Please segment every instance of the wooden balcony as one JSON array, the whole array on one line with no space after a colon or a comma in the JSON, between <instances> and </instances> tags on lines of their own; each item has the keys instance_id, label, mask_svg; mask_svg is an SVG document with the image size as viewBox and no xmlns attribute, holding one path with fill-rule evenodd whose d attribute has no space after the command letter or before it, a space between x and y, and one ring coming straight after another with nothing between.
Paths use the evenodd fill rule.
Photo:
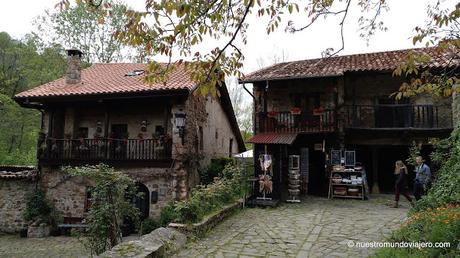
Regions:
<instances>
[{"instance_id":1,"label":"wooden balcony","mask_svg":"<svg viewBox=\"0 0 460 258\"><path fill-rule=\"evenodd\" d=\"M388 129L392 130L401 129L447 129L452 128L452 115L450 106L424 105L398 104L387 105L360 105L346 106L345 108L346 112L345 127L349 128L368 129Z\"/></svg>"},{"instance_id":2,"label":"wooden balcony","mask_svg":"<svg viewBox=\"0 0 460 258\"><path fill-rule=\"evenodd\" d=\"M141 161L146 162L159 161L163 162L171 160L171 145L170 141L165 142L154 139L119 139L101 138L99 139L47 139L39 144L38 157L41 163L51 163L105 163L109 164L122 162Z\"/></svg>"},{"instance_id":3,"label":"wooden balcony","mask_svg":"<svg viewBox=\"0 0 460 258\"><path fill-rule=\"evenodd\" d=\"M322 110L324 111L313 113L314 112L303 111L298 114L293 114L289 111L279 112L258 113L256 119L256 131L259 133L271 132L290 133L305 133L328 132L334 131L335 123L335 112L332 110Z\"/></svg>"}]
</instances>

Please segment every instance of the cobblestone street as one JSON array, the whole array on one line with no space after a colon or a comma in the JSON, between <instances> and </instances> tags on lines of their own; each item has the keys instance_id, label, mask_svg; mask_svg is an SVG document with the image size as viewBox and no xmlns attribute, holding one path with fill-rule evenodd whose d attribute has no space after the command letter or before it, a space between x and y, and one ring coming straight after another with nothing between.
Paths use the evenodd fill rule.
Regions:
<instances>
[{"instance_id":1,"label":"cobblestone street","mask_svg":"<svg viewBox=\"0 0 460 258\"><path fill-rule=\"evenodd\" d=\"M21 238L17 235L0 235L0 257L11 258L33 258L47 257L51 258L72 257L87 257L89 256L82 244L76 237L65 237L65 236L41 238Z\"/></svg>"},{"instance_id":2,"label":"cobblestone street","mask_svg":"<svg viewBox=\"0 0 460 258\"><path fill-rule=\"evenodd\" d=\"M403 208L395 209L387 206L393 196L384 196L367 201L353 200L330 200L323 198L307 198L300 204L286 204L274 209L263 209L257 208L244 210L220 224L215 228L204 238L189 244L187 248L176 256L180 257L366 257L371 254L373 250L353 247L348 247L349 241L359 242L380 241L394 229L398 227L405 218L409 205L406 201L402 203Z\"/></svg>"},{"instance_id":3,"label":"cobblestone street","mask_svg":"<svg viewBox=\"0 0 460 258\"><path fill-rule=\"evenodd\" d=\"M203 238L188 244L186 248L175 256L180 257L366 257L374 250L352 247L348 247L349 241L364 242L381 240L400 224L405 217L409 206L408 202L402 202L402 208L394 209L387 206L393 196L385 196L368 201L352 200L330 200L323 198L307 198L300 204L284 204L276 208L248 208L231 217L220 224ZM37 239L8 235L0 235L0 257L87 257L88 254L76 237L52 237Z\"/></svg>"}]
</instances>

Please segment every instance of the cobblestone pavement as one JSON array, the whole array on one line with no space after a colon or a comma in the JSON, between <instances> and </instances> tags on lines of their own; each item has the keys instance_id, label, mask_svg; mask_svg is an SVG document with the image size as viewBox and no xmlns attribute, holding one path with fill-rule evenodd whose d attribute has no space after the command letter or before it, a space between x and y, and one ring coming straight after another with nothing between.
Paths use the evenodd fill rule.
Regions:
<instances>
[{"instance_id":1,"label":"cobblestone pavement","mask_svg":"<svg viewBox=\"0 0 460 258\"><path fill-rule=\"evenodd\" d=\"M391 208L387 205L393 197L388 195L372 199L368 201L354 200L330 200L323 198L307 198L300 204L284 204L276 208L250 208L244 210L221 223L203 238L188 244L187 248L178 253L176 257L368 257L374 250L348 246L350 241L358 242L381 241L403 222L406 216L409 204L403 202L402 207L397 209Z\"/></svg>"},{"instance_id":2,"label":"cobblestone pavement","mask_svg":"<svg viewBox=\"0 0 460 258\"><path fill-rule=\"evenodd\" d=\"M65 236L41 238L21 238L17 235L0 235L0 257L10 258L23 257L31 258L46 257L54 258L69 257L88 257L86 250L76 237L65 237Z\"/></svg>"},{"instance_id":3,"label":"cobblestone pavement","mask_svg":"<svg viewBox=\"0 0 460 258\"><path fill-rule=\"evenodd\" d=\"M75 258L90 257L89 252L84 247L77 237L60 236L56 237L36 238L21 238L17 235L0 235L0 258L42 258ZM122 241L128 241L138 239L138 236L132 235L133 236L124 237Z\"/></svg>"}]
</instances>

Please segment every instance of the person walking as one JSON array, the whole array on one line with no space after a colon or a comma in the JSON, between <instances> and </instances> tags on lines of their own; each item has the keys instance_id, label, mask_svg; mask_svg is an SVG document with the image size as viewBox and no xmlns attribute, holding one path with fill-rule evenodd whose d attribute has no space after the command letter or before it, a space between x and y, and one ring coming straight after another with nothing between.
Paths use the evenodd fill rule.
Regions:
<instances>
[{"instance_id":1,"label":"person walking","mask_svg":"<svg viewBox=\"0 0 460 258\"><path fill-rule=\"evenodd\" d=\"M407 168L404 163L400 160L397 160L395 164L395 172L394 172L396 176L395 189L395 201L393 206L391 207L396 208L400 207L399 206L399 199L401 193L410 203L413 207L413 203L412 199L409 194L407 187L407 176L408 172Z\"/></svg>"},{"instance_id":2,"label":"person walking","mask_svg":"<svg viewBox=\"0 0 460 258\"><path fill-rule=\"evenodd\" d=\"M416 157L416 170L415 168L416 175L414 185L414 196L416 200L417 200L421 199L422 195L424 195L428 185L431 181L431 174L430 167L424 163L422 158L423 157L420 156Z\"/></svg>"}]
</instances>

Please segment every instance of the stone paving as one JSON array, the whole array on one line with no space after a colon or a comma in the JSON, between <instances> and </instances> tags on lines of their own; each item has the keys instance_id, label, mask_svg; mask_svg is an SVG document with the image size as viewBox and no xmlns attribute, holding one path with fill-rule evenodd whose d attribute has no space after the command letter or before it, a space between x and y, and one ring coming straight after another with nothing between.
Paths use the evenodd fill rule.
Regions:
<instances>
[{"instance_id":1,"label":"stone paving","mask_svg":"<svg viewBox=\"0 0 460 258\"><path fill-rule=\"evenodd\" d=\"M315 198L307 198L300 204L284 204L276 208L252 208L244 210L221 223L203 238L188 244L187 248L178 253L176 257L366 257L372 254L375 249L349 247L350 241L358 242L381 241L400 225L406 216L409 204L404 202L401 208L395 209L387 206L393 196L381 196L368 201Z\"/></svg>"},{"instance_id":2,"label":"stone paving","mask_svg":"<svg viewBox=\"0 0 460 258\"><path fill-rule=\"evenodd\" d=\"M75 237L69 237L61 236L57 237L35 238L21 238L17 235L0 235L0 257L16 258L23 257L31 258L44 257L56 258L67 257L88 257L87 252L80 241Z\"/></svg>"}]
</instances>

